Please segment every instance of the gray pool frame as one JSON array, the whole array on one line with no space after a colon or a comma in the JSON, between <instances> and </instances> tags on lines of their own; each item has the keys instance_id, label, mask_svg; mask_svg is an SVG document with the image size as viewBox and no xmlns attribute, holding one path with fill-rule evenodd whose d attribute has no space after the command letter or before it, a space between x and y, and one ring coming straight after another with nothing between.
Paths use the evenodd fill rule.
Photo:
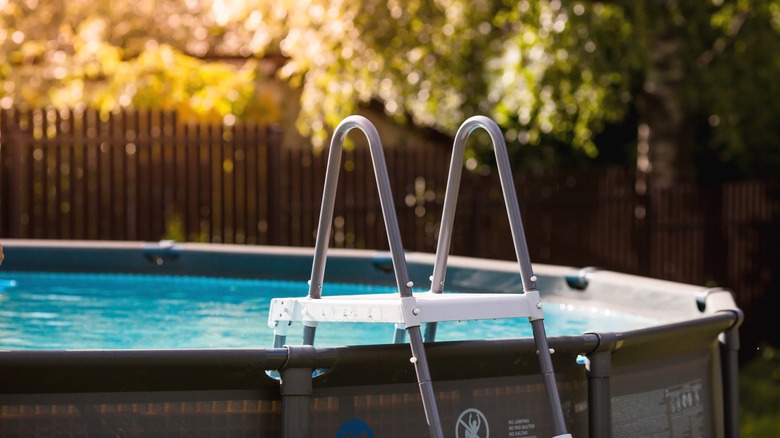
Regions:
<instances>
[{"instance_id":1,"label":"gray pool frame","mask_svg":"<svg viewBox=\"0 0 780 438\"><path fill-rule=\"evenodd\" d=\"M0 435L6 437L70 435L85 436L343 436L369 426L374 436L427 436L427 430L407 345L387 345L349 347L288 346L284 348L261 348L272 339L257 339L258 349L53 351L0 351ZM631 436L633 430L676 437L687 431L699 436L732 437L739 436L737 369L738 332L743 316L727 289L699 287L598 270L534 265L544 302L586 306L598 305L660 319L665 322L642 329L550 337L558 385L571 434L576 437ZM127 273L169 275L188 275L307 281L312 263L312 249L229 245L120 242L5 240L6 260L0 269L7 271ZM436 342L426 348L445 434L459 436L458 415L479 410L490 424L491 436L550 436L549 415L532 338L512 338L509 332L504 340ZM447 273L448 291L522 292L515 263L452 256ZM325 281L334 282L394 285L390 255L386 252L331 249ZM426 285L433 266L433 254L407 253L409 276L418 285ZM267 377L266 370L279 370L282 382ZM312 378L314 369L328 370Z\"/></svg>"}]
</instances>

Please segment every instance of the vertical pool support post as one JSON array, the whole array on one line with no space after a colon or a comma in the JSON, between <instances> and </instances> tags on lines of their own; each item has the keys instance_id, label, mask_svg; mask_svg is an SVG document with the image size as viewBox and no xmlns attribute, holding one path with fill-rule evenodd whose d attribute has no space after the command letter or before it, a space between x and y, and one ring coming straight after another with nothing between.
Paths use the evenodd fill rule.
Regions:
<instances>
[{"instance_id":1,"label":"vertical pool support post","mask_svg":"<svg viewBox=\"0 0 780 438\"><path fill-rule=\"evenodd\" d=\"M738 329L742 319L742 312L739 310L735 325L724 332L721 345L724 388L725 433L725 437L730 438L737 438L740 436L739 415L739 386L738 363L738 354L740 347Z\"/></svg>"},{"instance_id":2,"label":"vertical pool support post","mask_svg":"<svg viewBox=\"0 0 780 438\"><path fill-rule=\"evenodd\" d=\"M310 434L310 423L311 401L313 390L313 379L312 374L315 368L332 366L335 361L335 356L331 349L321 351L309 345L298 345L294 346L286 346L287 358L283 365L278 369L281 378L280 389L282 400L282 438L308 438Z\"/></svg>"},{"instance_id":3,"label":"vertical pool support post","mask_svg":"<svg viewBox=\"0 0 780 438\"><path fill-rule=\"evenodd\" d=\"M431 277L431 293L443 293L446 268L461 177L466 141L474 130L481 128L487 131L492 141L516 256L520 271L523 293L539 295L535 283L537 279L533 272L524 231L511 169L503 134L495 121L483 116L472 116L461 125L455 136L443 209L433 273ZM529 317L537 350L539 364L547 395L552 418L554 437L569 437L558 392L551 356L552 351L549 347L542 318ZM426 341L431 342L435 339L436 323L429 323L426 327Z\"/></svg>"},{"instance_id":4,"label":"vertical pool support post","mask_svg":"<svg viewBox=\"0 0 780 438\"><path fill-rule=\"evenodd\" d=\"M343 145L347 135L354 128L360 129L367 138L371 156L387 234L397 286L402 301L406 298L413 299L412 289L413 285L408 276L407 268L384 155L379 135L372 123L364 117L354 115L346 118L336 127L331 141L320 215L309 287L308 299L321 299L325 267L334 209ZM411 361L414 365L416 372L426 418L431 436L437 438L443 435L420 327L407 325L406 330L408 332L412 355ZM312 345L317 323L304 321L304 344Z\"/></svg>"},{"instance_id":5,"label":"vertical pool support post","mask_svg":"<svg viewBox=\"0 0 780 438\"><path fill-rule=\"evenodd\" d=\"M725 313L732 314L733 324L719 336L719 344L721 361L723 397L724 436L728 438L736 438L740 436L739 417L739 390L738 357L740 346L738 330L744 319L744 314L741 309L736 307L733 291L725 288L715 287L703 291L697 299L697 303L701 312L712 314Z\"/></svg>"},{"instance_id":6,"label":"vertical pool support post","mask_svg":"<svg viewBox=\"0 0 780 438\"><path fill-rule=\"evenodd\" d=\"M719 337L720 345L724 403L724 420L725 438L736 438L740 436L739 417L739 393L738 356L740 347L739 334L739 329L744 319L744 315L741 309L737 308L734 302L734 292L728 289L716 287L705 291L702 296L704 306L702 310L711 313L718 313L725 312L733 314L734 322L731 327L723 332Z\"/></svg>"},{"instance_id":7,"label":"vertical pool support post","mask_svg":"<svg viewBox=\"0 0 780 438\"><path fill-rule=\"evenodd\" d=\"M621 341L616 333L591 333L598 337L599 343L593 351L587 354L589 362L587 368L588 392L588 422L589 436L609 438L612 436L611 397L610 377L612 370L612 353L620 347Z\"/></svg>"},{"instance_id":8,"label":"vertical pool support post","mask_svg":"<svg viewBox=\"0 0 780 438\"><path fill-rule=\"evenodd\" d=\"M314 356L315 352L312 346L302 345L304 346L287 346L288 358L285 364L279 369L281 378L280 389L282 400L282 437L288 438L297 437L305 438L309 436L309 422L311 396L313 391L312 376Z\"/></svg>"}]
</instances>

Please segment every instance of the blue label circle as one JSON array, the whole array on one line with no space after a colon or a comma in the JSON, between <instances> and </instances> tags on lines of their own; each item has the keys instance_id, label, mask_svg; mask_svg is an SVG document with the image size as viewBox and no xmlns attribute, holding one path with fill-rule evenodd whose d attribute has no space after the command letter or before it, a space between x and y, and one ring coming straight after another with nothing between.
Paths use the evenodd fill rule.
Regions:
<instances>
[{"instance_id":1,"label":"blue label circle","mask_svg":"<svg viewBox=\"0 0 780 438\"><path fill-rule=\"evenodd\" d=\"M351 419L342 424L338 431L337 430L336 438L373 438L374 436L373 432L369 425L362 420L357 418L355 419Z\"/></svg>"}]
</instances>

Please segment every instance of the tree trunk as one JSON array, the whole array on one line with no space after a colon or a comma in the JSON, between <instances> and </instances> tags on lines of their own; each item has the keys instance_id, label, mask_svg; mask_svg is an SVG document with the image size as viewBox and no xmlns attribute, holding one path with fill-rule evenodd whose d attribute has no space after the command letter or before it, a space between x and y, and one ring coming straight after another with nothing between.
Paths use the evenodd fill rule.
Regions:
<instances>
[{"instance_id":1,"label":"tree trunk","mask_svg":"<svg viewBox=\"0 0 780 438\"><path fill-rule=\"evenodd\" d=\"M682 80L686 74L679 55L684 42L676 37L658 37L653 43L650 56L650 66L637 101L639 120L637 169L648 176L648 183L655 188L668 188L678 183L695 181L694 148L694 130L687 112L682 103Z\"/></svg>"}]
</instances>

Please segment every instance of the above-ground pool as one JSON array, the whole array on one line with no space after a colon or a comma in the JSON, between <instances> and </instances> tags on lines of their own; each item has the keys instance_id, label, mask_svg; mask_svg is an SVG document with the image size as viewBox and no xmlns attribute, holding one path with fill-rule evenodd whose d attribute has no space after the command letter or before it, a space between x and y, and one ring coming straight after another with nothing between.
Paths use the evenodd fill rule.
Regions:
<instances>
[{"instance_id":1,"label":"above-ground pool","mask_svg":"<svg viewBox=\"0 0 780 438\"><path fill-rule=\"evenodd\" d=\"M271 298L305 294L308 288L306 282L251 279L135 274L17 272L2 270L0 274L0 350L148 349L219 348L262 348L273 338L273 331L266 323ZM575 305L561 301L546 303L545 322L549 335L577 335L587 331L610 331L640 328L660 322L655 319L613 310L603 305ZM526 319L495 319L491 320L439 322L436 340L441 341L492 339L533 336ZM393 339L394 326L386 324L344 323L321 323L316 345L323 346L370 345L387 343ZM325 295L365 295L396 292L395 287L353 284L327 284L323 291ZM291 328L290 338L301 339L301 325Z\"/></svg>"},{"instance_id":2,"label":"above-ground pool","mask_svg":"<svg viewBox=\"0 0 780 438\"><path fill-rule=\"evenodd\" d=\"M408 346L390 344L393 329L377 324L320 326L315 345L272 348L272 334L267 325L267 301L272 295L304 296L312 262L312 249L133 242L122 243L4 240L6 258L0 273L0 436L295 436L296 430L314 437L422 437L428 434ZM573 436L737 436L738 429L736 379L737 329L741 316L729 292L602 271L535 265L556 375L567 424ZM551 436L549 410L527 321L455 322L440 329L437 341L426 348L445 436L537 437ZM369 251L330 250L326 283L356 293L392 292L395 280L389 254ZM447 292L522 292L516 263L451 257L447 273ZM410 277L422 292L428 286L434 255L411 253L406 255ZM282 381L268 376L278 369Z\"/></svg>"}]
</instances>

